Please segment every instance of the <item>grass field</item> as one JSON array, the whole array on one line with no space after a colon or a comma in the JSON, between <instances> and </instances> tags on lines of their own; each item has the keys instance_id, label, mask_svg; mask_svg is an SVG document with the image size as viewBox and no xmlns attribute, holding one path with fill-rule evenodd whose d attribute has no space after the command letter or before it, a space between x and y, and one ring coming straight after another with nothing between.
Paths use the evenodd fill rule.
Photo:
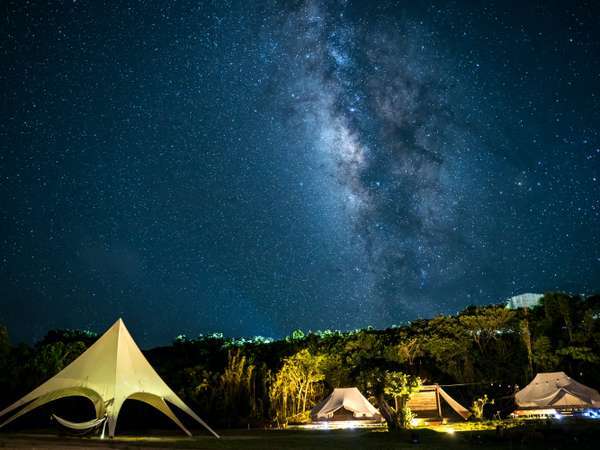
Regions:
<instances>
[{"instance_id":1,"label":"grass field","mask_svg":"<svg viewBox=\"0 0 600 450\"><path fill-rule=\"evenodd\" d=\"M120 436L112 440L95 438L81 438L59 436L52 432L0 434L0 448L11 449L65 449L69 450L138 449L244 449L259 450L280 449L335 450L354 449L375 450L424 448L430 450L453 450L483 448L488 449L600 449L600 424L555 424L551 425L531 425L509 429L501 437L492 425L476 428L450 426L415 430L411 433L392 433L363 430L312 431L294 430L234 430L224 431L220 440L206 436L184 437L178 435L134 436ZM418 443L411 442L416 435Z\"/></svg>"}]
</instances>

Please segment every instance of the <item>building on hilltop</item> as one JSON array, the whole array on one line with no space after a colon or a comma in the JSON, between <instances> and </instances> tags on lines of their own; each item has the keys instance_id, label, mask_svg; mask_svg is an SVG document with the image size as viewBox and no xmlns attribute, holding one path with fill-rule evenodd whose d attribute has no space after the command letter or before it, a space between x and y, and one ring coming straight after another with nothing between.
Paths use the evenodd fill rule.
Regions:
<instances>
[{"instance_id":1,"label":"building on hilltop","mask_svg":"<svg viewBox=\"0 0 600 450\"><path fill-rule=\"evenodd\" d=\"M544 294L530 293L525 293L523 294L517 295L507 299L506 304L506 308L511 309L526 308L530 308L539 305L540 301Z\"/></svg>"}]
</instances>

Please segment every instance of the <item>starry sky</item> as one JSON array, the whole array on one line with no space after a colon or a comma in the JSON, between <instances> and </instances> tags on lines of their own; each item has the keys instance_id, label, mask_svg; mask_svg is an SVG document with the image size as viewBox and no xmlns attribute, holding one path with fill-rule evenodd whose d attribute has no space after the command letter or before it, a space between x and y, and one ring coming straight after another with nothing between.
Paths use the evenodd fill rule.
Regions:
<instances>
[{"instance_id":1,"label":"starry sky","mask_svg":"<svg viewBox=\"0 0 600 450\"><path fill-rule=\"evenodd\" d=\"M600 7L597 2L495 1L480 2L326 1L34 1L8 0L2 5L0 160L0 323L7 324L12 341L32 342L53 328L84 328L101 332L121 315L142 347L168 343L180 332L189 336L218 331L233 336L284 336L294 329L385 327L417 318L455 312L468 305L498 302L514 294L555 290L588 293L600 290Z\"/></svg>"}]
</instances>

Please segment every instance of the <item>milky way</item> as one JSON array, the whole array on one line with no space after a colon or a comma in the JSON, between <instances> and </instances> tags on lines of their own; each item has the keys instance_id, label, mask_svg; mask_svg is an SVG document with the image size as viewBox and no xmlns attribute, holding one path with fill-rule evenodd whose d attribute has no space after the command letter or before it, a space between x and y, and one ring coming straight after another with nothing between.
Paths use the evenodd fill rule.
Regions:
<instances>
[{"instance_id":1,"label":"milky way","mask_svg":"<svg viewBox=\"0 0 600 450\"><path fill-rule=\"evenodd\" d=\"M362 310L380 324L392 313L397 317L411 317L440 308L440 299L431 291L445 289L464 278L467 271L466 256L472 249L471 237L458 216L468 208L465 199L473 174L466 173L465 167L472 169L478 163L467 143L475 140L471 130L457 118L449 103L453 69L435 61L435 56L424 45L432 45L431 36L417 23L384 23L381 29L364 31L346 19L344 6L327 9L319 2L308 2L286 21L283 35L290 36L286 50L292 68L287 88L296 104L296 113L305 128L306 139L314 141L315 157L323 159L323 173L333 177L338 184L340 202L344 203L350 221L367 254L365 269L370 274L369 307Z\"/></svg>"},{"instance_id":2,"label":"milky way","mask_svg":"<svg viewBox=\"0 0 600 450\"><path fill-rule=\"evenodd\" d=\"M452 313L468 305L500 302L514 294L555 290L583 293L600 289L600 188L599 6L584 3L553 5L457 2L255 1L96 3L78 2L44 3L9 1L5 9L6 32L0 50L3 119L0 123L0 196L1 200L0 323L7 324L13 341L35 341L52 327L103 329L121 315L142 345L163 344L182 332L190 336L217 331L230 335L284 336L294 329L384 327L440 313Z\"/></svg>"}]
</instances>

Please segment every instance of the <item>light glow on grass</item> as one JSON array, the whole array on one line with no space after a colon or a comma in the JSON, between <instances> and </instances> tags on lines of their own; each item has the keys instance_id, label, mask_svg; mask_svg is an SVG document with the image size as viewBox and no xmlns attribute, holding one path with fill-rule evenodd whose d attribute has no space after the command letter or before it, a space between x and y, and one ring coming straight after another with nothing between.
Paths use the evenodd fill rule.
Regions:
<instances>
[{"instance_id":1,"label":"light glow on grass","mask_svg":"<svg viewBox=\"0 0 600 450\"><path fill-rule=\"evenodd\" d=\"M297 428L308 430L345 430L359 429L380 428L386 425L385 423L367 420L348 420L344 421L319 421L307 424L297 426Z\"/></svg>"},{"instance_id":2,"label":"light glow on grass","mask_svg":"<svg viewBox=\"0 0 600 450\"><path fill-rule=\"evenodd\" d=\"M425 423L425 421L421 418L415 418L411 419L410 423L412 427L417 427Z\"/></svg>"}]
</instances>

